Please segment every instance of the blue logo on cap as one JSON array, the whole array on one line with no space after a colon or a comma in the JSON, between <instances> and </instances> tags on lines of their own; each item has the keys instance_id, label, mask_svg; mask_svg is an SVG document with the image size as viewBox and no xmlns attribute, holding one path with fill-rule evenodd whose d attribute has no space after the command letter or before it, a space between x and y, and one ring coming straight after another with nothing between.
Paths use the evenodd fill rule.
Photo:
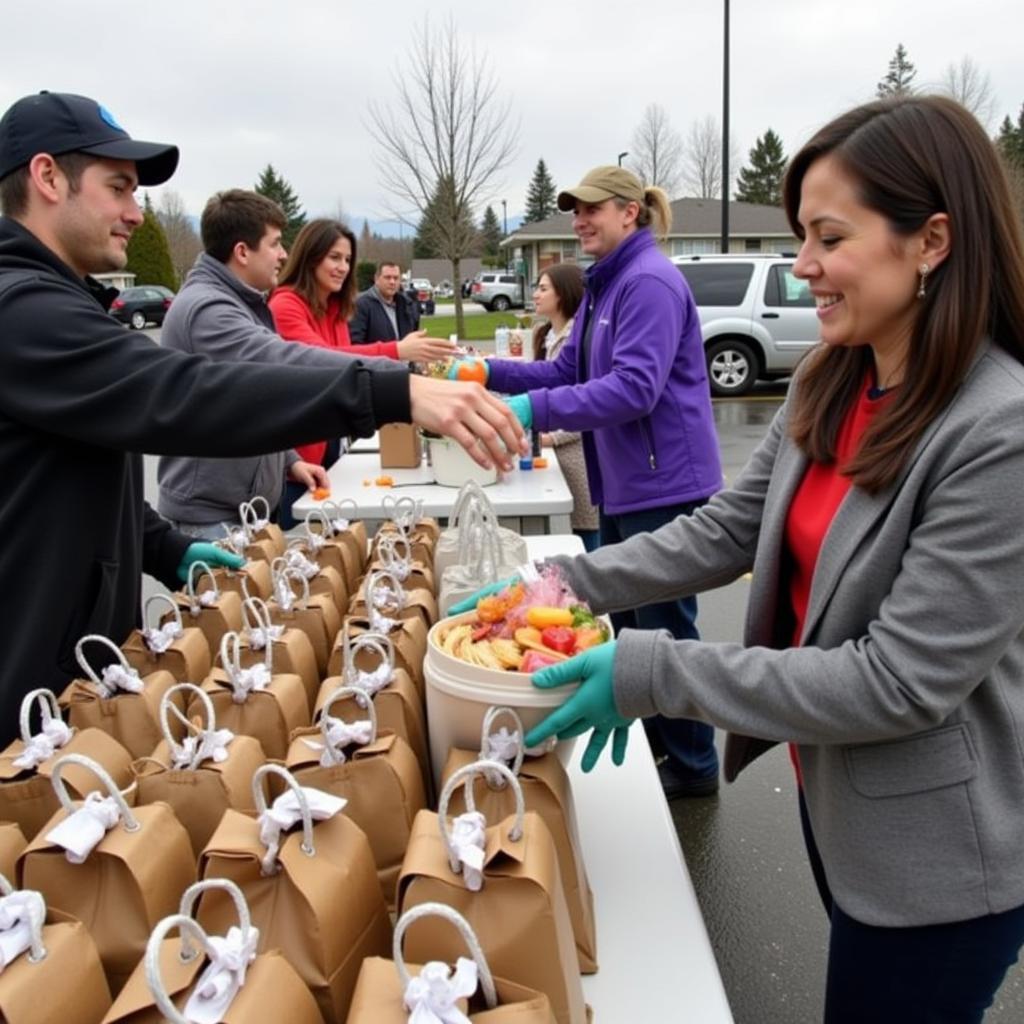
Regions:
<instances>
[{"instance_id":1,"label":"blue logo on cap","mask_svg":"<svg viewBox=\"0 0 1024 1024\"><path fill-rule=\"evenodd\" d=\"M119 124L111 112L101 104L98 104L98 111L102 120L117 131L124 133L125 131Z\"/></svg>"}]
</instances>

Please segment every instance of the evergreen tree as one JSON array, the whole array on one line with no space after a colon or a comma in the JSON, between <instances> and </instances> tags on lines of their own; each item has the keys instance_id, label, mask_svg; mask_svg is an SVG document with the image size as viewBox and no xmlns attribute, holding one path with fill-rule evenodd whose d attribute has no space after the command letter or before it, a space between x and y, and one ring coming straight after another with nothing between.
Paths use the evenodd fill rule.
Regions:
<instances>
[{"instance_id":1,"label":"evergreen tree","mask_svg":"<svg viewBox=\"0 0 1024 1024\"><path fill-rule=\"evenodd\" d=\"M359 251L364 254L368 252L373 236L371 233L368 220L364 218L363 226L359 238Z\"/></svg>"},{"instance_id":2,"label":"evergreen tree","mask_svg":"<svg viewBox=\"0 0 1024 1024\"><path fill-rule=\"evenodd\" d=\"M775 206L782 206L782 182L785 170L786 160L781 140L770 127L761 138L757 139L754 146L749 152L749 167L743 167L739 172L735 197L738 202L756 203Z\"/></svg>"},{"instance_id":3,"label":"evergreen tree","mask_svg":"<svg viewBox=\"0 0 1024 1024\"><path fill-rule=\"evenodd\" d=\"M476 255L480 248L479 234L474 223L471 209L464 203L460 203L449 179L442 179L438 183L433 196L420 221L413 242L413 259L438 258L451 258L450 253L456 249L468 256Z\"/></svg>"},{"instance_id":4,"label":"evergreen tree","mask_svg":"<svg viewBox=\"0 0 1024 1024\"><path fill-rule=\"evenodd\" d=\"M481 232L483 252L484 257L494 261L501 260L500 243L503 237L502 227L492 206L488 205L485 209L481 224Z\"/></svg>"},{"instance_id":5,"label":"evergreen tree","mask_svg":"<svg viewBox=\"0 0 1024 1024\"><path fill-rule=\"evenodd\" d=\"M886 75L877 85L877 97L882 98L908 95L914 92L912 84L917 72L914 64L910 61L906 50L902 43L899 43L889 65Z\"/></svg>"},{"instance_id":6,"label":"evergreen tree","mask_svg":"<svg viewBox=\"0 0 1024 1024\"><path fill-rule=\"evenodd\" d=\"M275 201L282 209L288 222L283 232L283 243L286 249L290 249L298 233L306 222L306 215L295 192L289 183L275 171L272 165L268 163L255 186L255 191Z\"/></svg>"},{"instance_id":7,"label":"evergreen tree","mask_svg":"<svg viewBox=\"0 0 1024 1024\"><path fill-rule=\"evenodd\" d=\"M175 272L166 236L147 193L145 197L143 209L144 221L133 233L128 243L126 271L135 274L135 285L162 285L174 291L178 288L178 279Z\"/></svg>"},{"instance_id":8,"label":"evergreen tree","mask_svg":"<svg viewBox=\"0 0 1024 1024\"><path fill-rule=\"evenodd\" d=\"M524 223L543 221L557 212L557 190L554 182L549 173L544 160L539 159L529 186L526 201L526 210L524 218Z\"/></svg>"},{"instance_id":9,"label":"evergreen tree","mask_svg":"<svg viewBox=\"0 0 1024 1024\"><path fill-rule=\"evenodd\" d=\"M997 145L1007 163L1024 171L1024 104L1021 109L1015 124L1008 115L1001 125L999 135L996 140Z\"/></svg>"}]
</instances>

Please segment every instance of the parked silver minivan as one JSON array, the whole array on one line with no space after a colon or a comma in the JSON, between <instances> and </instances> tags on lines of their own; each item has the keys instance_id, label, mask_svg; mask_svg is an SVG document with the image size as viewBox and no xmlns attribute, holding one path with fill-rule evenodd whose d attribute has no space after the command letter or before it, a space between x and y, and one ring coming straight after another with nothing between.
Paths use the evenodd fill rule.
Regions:
<instances>
[{"instance_id":1,"label":"parked silver minivan","mask_svg":"<svg viewBox=\"0 0 1024 1024\"><path fill-rule=\"evenodd\" d=\"M747 393L758 379L769 380L790 375L804 353L819 341L819 325L813 297L807 283L792 274L794 257L776 254L726 254L718 255L673 256L672 260L688 282L699 310L711 392L717 396L735 396Z\"/></svg>"},{"instance_id":2,"label":"parked silver minivan","mask_svg":"<svg viewBox=\"0 0 1024 1024\"><path fill-rule=\"evenodd\" d=\"M518 275L502 271L480 271L473 280L470 291L470 296L473 301L492 311L503 312L513 307L522 308L525 302L522 280Z\"/></svg>"}]
</instances>

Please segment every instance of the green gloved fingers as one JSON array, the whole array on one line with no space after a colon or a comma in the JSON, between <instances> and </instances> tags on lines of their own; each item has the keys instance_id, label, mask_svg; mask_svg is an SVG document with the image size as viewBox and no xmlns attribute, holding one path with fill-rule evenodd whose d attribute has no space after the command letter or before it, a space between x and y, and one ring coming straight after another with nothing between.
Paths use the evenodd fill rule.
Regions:
<instances>
[{"instance_id":1,"label":"green gloved fingers","mask_svg":"<svg viewBox=\"0 0 1024 1024\"><path fill-rule=\"evenodd\" d=\"M513 576L481 588L468 597L453 605L448 610L447 615L458 615L475 609L478 601L482 598L499 592L519 581L519 576Z\"/></svg>"},{"instance_id":2,"label":"green gloved fingers","mask_svg":"<svg viewBox=\"0 0 1024 1024\"><path fill-rule=\"evenodd\" d=\"M503 399L518 419L524 430L531 430L533 419L533 413L532 404L528 394L524 393Z\"/></svg>"},{"instance_id":3,"label":"green gloved fingers","mask_svg":"<svg viewBox=\"0 0 1024 1024\"><path fill-rule=\"evenodd\" d=\"M211 568L219 566L235 569L241 569L245 564L245 558L209 542L196 542L188 546L175 573L182 582L187 582L189 570L192 564L199 561L206 562Z\"/></svg>"},{"instance_id":4,"label":"green gloved fingers","mask_svg":"<svg viewBox=\"0 0 1024 1024\"><path fill-rule=\"evenodd\" d=\"M615 640L591 648L577 656L534 673L531 678L534 685L542 689L550 689L579 681L579 689L559 708L531 730L524 740L526 747L538 746L550 737L569 738L590 729L592 733L582 760L582 769L588 773L596 764L608 740L612 738L612 761L617 765L623 764L628 740L628 729L632 720L621 717L615 705L613 679Z\"/></svg>"}]
</instances>

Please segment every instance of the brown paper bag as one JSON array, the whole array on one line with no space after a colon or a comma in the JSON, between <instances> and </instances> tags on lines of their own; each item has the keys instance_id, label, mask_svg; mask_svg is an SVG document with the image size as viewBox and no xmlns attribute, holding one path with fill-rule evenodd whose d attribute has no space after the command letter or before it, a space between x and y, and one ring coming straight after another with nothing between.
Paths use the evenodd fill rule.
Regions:
<instances>
[{"instance_id":1,"label":"brown paper bag","mask_svg":"<svg viewBox=\"0 0 1024 1024\"><path fill-rule=\"evenodd\" d=\"M144 951L149 934L159 919L173 911L182 891L195 880L195 864L187 832L163 802L130 809L105 771L87 758L72 754L58 760L53 769L53 780L62 808L21 855L18 872L25 888L40 889L49 904L85 923L96 943L112 993L119 991ZM88 808L109 803L90 794L83 805L71 801L61 775L68 764L77 763L95 773L111 802L115 822L108 832ZM93 827L99 839L80 863L73 863L58 840L64 831L81 821L86 828Z\"/></svg>"},{"instance_id":2,"label":"brown paper bag","mask_svg":"<svg viewBox=\"0 0 1024 1024\"><path fill-rule=\"evenodd\" d=\"M214 706L207 693L192 684L180 684L166 694L161 704L161 720L164 738L151 757L136 761L138 803L145 804L162 801L170 806L188 833L196 861L228 808L249 814L256 813L251 796L251 780L254 772L267 761L259 739L218 728ZM172 700L179 694L203 714L191 720L179 712ZM170 727L170 719L177 715L190 734L180 743L176 741Z\"/></svg>"},{"instance_id":3,"label":"brown paper bag","mask_svg":"<svg viewBox=\"0 0 1024 1024\"><path fill-rule=\"evenodd\" d=\"M436 519L422 516L422 501L406 496L397 499L387 494L382 501L382 508L388 519L382 525L375 539L377 543L387 532L398 532L408 539L413 548L412 558L432 564L433 553L440 531Z\"/></svg>"},{"instance_id":4,"label":"brown paper bag","mask_svg":"<svg viewBox=\"0 0 1024 1024\"><path fill-rule=\"evenodd\" d=\"M360 522L362 544L348 528L348 520L339 521L333 518L327 509L311 509L304 522L304 533L299 541L308 556L323 568L330 568L339 573L345 581L349 594L355 591L365 568L367 554L365 529ZM340 526L343 521L345 528L339 530L335 524Z\"/></svg>"},{"instance_id":5,"label":"brown paper bag","mask_svg":"<svg viewBox=\"0 0 1024 1024\"><path fill-rule=\"evenodd\" d=\"M592 893L584 865L570 781L562 763L553 751L539 757L524 757L523 738L526 732L518 715L512 708L494 707L485 714L480 752L451 749L442 772L441 786L457 771L476 761L512 761L511 769L519 781L527 809L538 813L548 827L557 850L560 874L573 927L580 969L584 975L597 972L596 949L596 928ZM515 795L501 779L485 774L472 781L476 808L490 822L502 820L515 813ZM464 791L460 788L452 794L450 812L455 816L466 811ZM510 719L515 730L510 734L505 727L496 733L493 725L503 717Z\"/></svg>"},{"instance_id":6,"label":"brown paper bag","mask_svg":"<svg viewBox=\"0 0 1024 1024\"><path fill-rule=\"evenodd\" d=\"M341 686L325 698L318 725L294 732L285 765L300 784L347 799L345 812L366 834L372 849L383 896L390 909L394 904L397 879L415 815L427 806L420 764L404 739L389 732L379 733L374 701L361 689ZM345 703L352 723L331 716L331 710Z\"/></svg>"},{"instance_id":7,"label":"brown paper bag","mask_svg":"<svg viewBox=\"0 0 1024 1024\"><path fill-rule=\"evenodd\" d=\"M258 539L248 523L243 522L233 527L224 524L225 537L217 542L233 552L245 558L247 563L252 562L265 562L269 564L273 559L279 555L274 540L266 536Z\"/></svg>"},{"instance_id":8,"label":"brown paper bag","mask_svg":"<svg viewBox=\"0 0 1024 1024\"><path fill-rule=\"evenodd\" d=\"M182 591L171 594L188 626L200 629L206 640L211 660L215 658L224 633L242 630L242 598L239 594L219 587L215 573L205 561L197 561L190 564L186 586ZM197 573L207 575L210 584L207 589L197 592L195 586ZM161 619L161 627L173 619L173 612L168 612Z\"/></svg>"},{"instance_id":9,"label":"brown paper bag","mask_svg":"<svg viewBox=\"0 0 1024 1024\"><path fill-rule=\"evenodd\" d=\"M359 517L359 507L352 498L341 498L337 501L326 501L320 506L327 515L333 539L350 548L354 556L357 570L357 578L366 571L366 560L369 553L369 545L366 534L366 525Z\"/></svg>"},{"instance_id":10,"label":"brown paper bag","mask_svg":"<svg viewBox=\"0 0 1024 1024\"><path fill-rule=\"evenodd\" d=\"M272 644L263 648L262 661L244 668L239 634L229 633L223 638L220 658L223 668L213 668L201 685L212 704L219 726L241 736L249 736L259 741L266 757L281 760L286 755L292 730L308 725L310 720L308 699L302 679L295 674L275 672ZM190 718L202 711L198 698L191 698L186 715Z\"/></svg>"},{"instance_id":11,"label":"brown paper bag","mask_svg":"<svg viewBox=\"0 0 1024 1024\"><path fill-rule=\"evenodd\" d=\"M466 918L478 936L494 971L548 995L558 1024L584 1024L587 1018L573 934L558 867L557 852L547 827L536 812L524 812L522 791L511 770L497 762L477 762L452 775L442 792L438 815L425 810L417 816L399 880L399 908L401 913L423 902L446 902ZM482 815L468 815L455 822L456 846L447 816L449 800L456 787L484 770L500 773L516 794L516 815L486 827ZM428 944L419 936L410 936L405 945L409 956L419 963L431 957L452 962L459 953L456 942L439 934ZM476 831L484 844L482 852L467 833ZM478 871L468 866L478 857Z\"/></svg>"},{"instance_id":12,"label":"brown paper bag","mask_svg":"<svg viewBox=\"0 0 1024 1024\"><path fill-rule=\"evenodd\" d=\"M245 524L254 542L270 542L276 558L283 554L287 544L283 530L278 524L270 521L270 504L264 496L258 494L248 502L242 502L239 506L240 521Z\"/></svg>"},{"instance_id":13,"label":"brown paper bag","mask_svg":"<svg viewBox=\"0 0 1024 1024\"><path fill-rule=\"evenodd\" d=\"M297 537L289 543L283 556L271 563L272 573L277 573L287 570L291 570L304 576L308 583L310 596L324 595L330 597L340 617L347 610L350 594L350 587L343 573L331 565L323 565L314 559L305 541Z\"/></svg>"},{"instance_id":14,"label":"brown paper bag","mask_svg":"<svg viewBox=\"0 0 1024 1024\"><path fill-rule=\"evenodd\" d=\"M199 581L198 590L200 595L212 588L214 581L222 592L236 593L243 602L249 597L257 597L263 600L269 599L272 594L272 584L269 562L257 560L248 562L239 570L219 566L213 570L212 577L204 575Z\"/></svg>"},{"instance_id":15,"label":"brown paper bag","mask_svg":"<svg viewBox=\"0 0 1024 1024\"><path fill-rule=\"evenodd\" d=\"M313 823L308 800L335 801L334 797L304 789L280 766L267 764L253 778L258 820L228 810L199 861L203 878L225 877L239 884L251 908L253 923L260 929L260 950L280 948L313 992L326 1024L344 1023L360 963L365 956L386 955L391 935L390 922L377 879L373 855L364 832L342 812ZM223 895L209 892L202 900L199 917L205 928L222 932L233 912ZM262 789L262 777L273 774L283 778L290 789L267 811ZM288 801L296 802L303 831L289 834L278 831L288 810Z\"/></svg>"},{"instance_id":16,"label":"brown paper bag","mask_svg":"<svg viewBox=\"0 0 1024 1024\"><path fill-rule=\"evenodd\" d=\"M349 602L349 613L354 616L370 616L371 620L403 620L419 619L426 632L437 621L438 607L433 593L426 589L405 590L397 576L385 569L368 572L361 590Z\"/></svg>"},{"instance_id":17,"label":"brown paper bag","mask_svg":"<svg viewBox=\"0 0 1024 1024\"><path fill-rule=\"evenodd\" d=\"M309 638L301 629L291 629L272 623L267 603L259 598L250 598L241 605L246 628L242 631L242 647L241 651L242 667L248 668L266 660L266 647L269 642L272 646L271 653L274 669L283 675L296 675L301 679L303 688L306 692L308 707L312 710L317 691L320 687L320 674Z\"/></svg>"},{"instance_id":18,"label":"brown paper bag","mask_svg":"<svg viewBox=\"0 0 1024 1024\"><path fill-rule=\"evenodd\" d=\"M42 894L31 890L14 891L6 876L0 876L0 891L5 899L11 897L16 904L7 910L29 925L30 946L5 966L0 974L0 1020L7 1024L97 1024L110 1006L111 997L95 943L82 923L47 907Z\"/></svg>"},{"instance_id":19,"label":"brown paper bag","mask_svg":"<svg viewBox=\"0 0 1024 1024\"><path fill-rule=\"evenodd\" d=\"M18 823L25 837L32 839L57 811L59 802L51 781L52 768L57 759L69 753L82 754L99 763L110 775L119 789L124 790L133 785L132 755L111 736L95 728L72 729L62 721L56 696L48 689L33 690L23 699L20 712L21 739L14 741L0 756L0 819ZM84 799L86 793L95 787L95 779L78 765L71 764L65 771L65 780L74 799ZM36 736L31 733L30 718L33 708L39 705L43 728ZM129 803L135 803L133 790Z\"/></svg>"},{"instance_id":20,"label":"brown paper bag","mask_svg":"<svg viewBox=\"0 0 1024 1024\"><path fill-rule=\"evenodd\" d=\"M129 664L125 654L108 638L93 634L80 638L75 648L76 659L86 678L73 680L59 698L60 705L68 710L68 724L77 729L96 728L110 735L126 749L133 758L148 756L160 742L159 705L165 693L177 684L175 677L165 670L158 670L140 677L139 672ZM117 661L97 673L85 656L84 647L88 642L105 645Z\"/></svg>"},{"instance_id":21,"label":"brown paper bag","mask_svg":"<svg viewBox=\"0 0 1024 1024\"><path fill-rule=\"evenodd\" d=\"M349 615L343 622L343 629L336 638L328 666L328 675L335 676L341 674L344 664L345 626L353 639L364 633L384 633L392 644L396 666L404 670L414 682L421 701L425 701L425 685L423 673L423 662L426 651L427 630L418 618L397 621L375 616L376 625L371 625L370 618ZM369 660L372 656L367 652L359 657Z\"/></svg>"},{"instance_id":22,"label":"brown paper bag","mask_svg":"<svg viewBox=\"0 0 1024 1024\"><path fill-rule=\"evenodd\" d=\"M426 720L422 698L408 673L397 665L395 647L387 635L374 633L359 633L344 647L342 670L339 675L328 677L320 687L314 707L314 715L322 710L327 697L341 686L352 686L369 692L374 698L375 709L380 728L393 732L408 744L420 765L425 793L430 800L433 789ZM343 628L342 641L346 632Z\"/></svg>"},{"instance_id":23,"label":"brown paper bag","mask_svg":"<svg viewBox=\"0 0 1024 1024\"><path fill-rule=\"evenodd\" d=\"M151 628L146 625L140 630L133 630L122 646L128 662L141 673L146 674L161 670L170 672L178 682L196 682L204 678L211 666L211 654L204 634L196 627L185 627L180 609L173 598L163 593L152 595L145 601L143 619L144 624L149 622L149 610L154 601L168 604L174 617L173 621L161 626Z\"/></svg>"},{"instance_id":24,"label":"brown paper bag","mask_svg":"<svg viewBox=\"0 0 1024 1024\"><path fill-rule=\"evenodd\" d=\"M434 569L425 562L414 560L411 555L411 544L401 533L393 532L384 534L377 546L376 556L369 568L370 572L382 570L392 573L406 590L426 589L436 597L437 591Z\"/></svg>"},{"instance_id":25,"label":"brown paper bag","mask_svg":"<svg viewBox=\"0 0 1024 1024\"><path fill-rule=\"evenodd\" d=\"M408 1024L410 1009L420 1007L437 1011L453 1003L474 1024L556 1024L549 1000L543 993L492 975L484 953L468 922L451 908L439 903L426 903L409 910L396 923L392 962L376 957L363 961L347 1024ZM454 976L449 978L449 964L434 961L426 966L405 963L401 950L403 937L410 926L419 921L417 929L424 933L423 943L429 943L434 932L447 921L456 926L473 959L460 958Z\"/></svg>"},{"instance_id":26,"label":"brown paper bag","mask_svg":"<svg viewBox=\"0 0 1024 1024\"><path fill-rule=\"evenodd\" d=\"M326 675L331 649L341 627L341 618L331 598L325 595L311 596L308 581L305 577L290 570L274 573L274 597L267 604L272 622L288 629L297 629L306 634L312 645L320 679ZM299 595L295 594L294 585L299 587Z\"/></svg>"},{"instance_id":27,"label":"brown paper bag","mask_svg":"<svg viewBox=\"0 0 1024 1024\"><path fill-rule=\"evenodd\" d=\"M25 837L19 825L14 822L2 821L0 825L0 874L8 878L15 878L17 861L27 845Z\"/></svg>"}]
</instances>

